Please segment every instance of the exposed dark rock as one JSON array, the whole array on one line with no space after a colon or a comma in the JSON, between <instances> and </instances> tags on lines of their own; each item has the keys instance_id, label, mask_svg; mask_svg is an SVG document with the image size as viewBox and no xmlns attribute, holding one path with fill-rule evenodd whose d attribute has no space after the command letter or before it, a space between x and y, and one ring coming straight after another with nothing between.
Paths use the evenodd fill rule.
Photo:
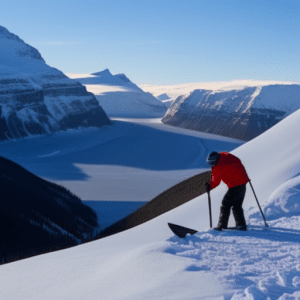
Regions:
<instances>
[{"instance_id":1,"label":"exposed dark rock","mask_svg":"<svg viewBox=\"0 0 300 300\"><path fill-rule=\"evenodd\" d=\"M46 181L36 176L17 164L0 156L0 188L1 192L0 203L0 234L1 238L0 249L0 263L5 263L35 255L74 246L93 238L96 229L98 229L97 216L91 208L83 204L79 198L61 186Z\"/></svg>"},{"instance_id":2,"label":"exposed dark rock","mask_svg":"<svg viewBox=\"0 0 300 300\"><path fill-rule=\"evenodd\" d=\"M211 176L211 172L209 171L202 173L194 176L181 182L167 190L162 193L134 212L128 216L103 230L97 238L101 238L132 228L148 221L183 204L202 194L206 192L205 183L208 182Z\"/></svg>"}]
</instances>

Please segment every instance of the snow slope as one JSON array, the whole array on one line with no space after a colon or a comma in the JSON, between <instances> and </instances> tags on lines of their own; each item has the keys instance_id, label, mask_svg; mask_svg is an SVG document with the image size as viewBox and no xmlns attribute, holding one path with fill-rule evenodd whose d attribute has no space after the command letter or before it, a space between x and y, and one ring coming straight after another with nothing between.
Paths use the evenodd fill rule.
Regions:
<instances>
[{"instance_id":1,"label":"snow slope","mask_svg":"<svg viewBox=\"0 0 300 300\"><path fill-rule=\"evenodd\" d=\"M154 97L150 93L146 93L136 85L129 80L124 74L120 74L112 75L108 69L104 70L104 71L91 74L69 74L70 77L86 86L87 90L95 95L99 103L110 117L142 117L147 118L162 117L166 111L167 107L159 100Z\"/></svg>"},{"instance_id":2,"label":"snow slope","mask_svg":"<svg viewBox=\"0 0 300 300\"><path fill-rule=\"evenodd\" d=\"M144 299L300 299L300 218L297 210L292 210L300 199L298 178L300 167L299 151L300 147L299 127L300 111L297 111L257 138L237 148L233 153L239 156L244 163L263 207L270 216L276 207L270 222L270 229L264 229L252 192L248 189L245 200L246 217L251 225L248 232L215 232L208 229L207 198L203 195L151 221L129 230L104 239L70 249L37 257L6 265L0 267L1 287L0 291L2 299L45 299ZM182 240L173 236L167 227L167 222L174 222L202 230L194 236ZM212 192L214 224L216 224L220 202L226 188L222 185ZM288 195L292 189L293 195Z\"/></svg>"}]
</instances>

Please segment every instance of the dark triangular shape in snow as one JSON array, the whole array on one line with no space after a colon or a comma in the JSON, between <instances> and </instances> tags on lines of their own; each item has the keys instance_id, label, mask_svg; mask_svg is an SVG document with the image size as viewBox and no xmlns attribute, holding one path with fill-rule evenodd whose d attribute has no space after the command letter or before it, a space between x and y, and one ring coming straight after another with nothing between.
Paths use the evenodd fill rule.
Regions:
<instances>
[{"instance_id":1,"label":"dark triangular shape in snow","mask_svg":"<svg viewBox=\"0 0 300 300\"><path fill-rule=\"evenodd\" d=\"M189 228L188 228L174 224L170 223L168 223L168 225L174 234L181 238L185 238L186 235L189 234L193 235L194 234L198 232L199 231Z\"/></svg>"}]
</instances>

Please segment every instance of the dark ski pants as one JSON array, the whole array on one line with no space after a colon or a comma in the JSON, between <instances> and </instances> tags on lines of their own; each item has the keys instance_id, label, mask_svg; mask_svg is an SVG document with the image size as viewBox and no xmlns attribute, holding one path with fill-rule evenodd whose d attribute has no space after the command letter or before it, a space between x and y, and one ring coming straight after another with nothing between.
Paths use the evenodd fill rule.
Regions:
<instances>
[{"instance_id":1,"label":"dark ski pants","mask_svg":"<svg viewBox=\"0 0 300 300\"><path fill-rule=\"evenodd\" d=\"M236 187L230 188L226 193L222 201L222 204L220 210L220 215L219 220L218 227L223 228L227 228L231 207L232 209L233 215L235 219L236 225L237 226L245 227L246 223L242 206L246 191L246 183L245 185L241 185Z\"/></svg>"}]
</instances>

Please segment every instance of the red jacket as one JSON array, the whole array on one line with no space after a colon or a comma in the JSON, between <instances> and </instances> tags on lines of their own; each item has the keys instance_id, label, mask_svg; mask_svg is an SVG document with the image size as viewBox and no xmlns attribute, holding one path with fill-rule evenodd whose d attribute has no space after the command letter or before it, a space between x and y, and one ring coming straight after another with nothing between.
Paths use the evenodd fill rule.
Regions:
<instances>
[{"instance_id":1,"label":"red jacket","mask_svg":"<svg viewBox=\"0 0 300 300\"><path fill-rule=\"evenodd\" d=\"M212 189L216 187L220 184L221 180L230 188L245 184L249 181L247 174L244 167L239 158L229 153L225 152L220 152L220 157L218 163L212 168L212 172L210 184L210 188Z\"/></svg>"}]
</instances>

